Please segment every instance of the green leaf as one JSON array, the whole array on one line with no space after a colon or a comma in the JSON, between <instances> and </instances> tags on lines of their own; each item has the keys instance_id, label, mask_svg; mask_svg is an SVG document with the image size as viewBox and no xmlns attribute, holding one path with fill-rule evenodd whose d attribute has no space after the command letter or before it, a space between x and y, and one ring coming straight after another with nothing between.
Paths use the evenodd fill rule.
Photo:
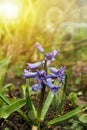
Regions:
<instances>
[{"instance_id":1,"label":"green leaf","mask_svg":"<svg viewBox=\"0 0 87 130\"><path fill-rule=\"evenodd\" d=\"M5 128L5 130L9 130L9 128Z\"/></svg>"},{"instance_id":2,"label":"green leaf","mask_svg":"<svg viewBox=\"0 0 87 130\"><path fill-rule=\"evenodd\" d=\"M3 106L5 107L0 108L0 118L8 118L10 114L16 111L25 105L26 101L25 103L25 99L21 99L17 101L16 101L13 103L9 105Z\"/></svg>"},{"instance_id":3,"label":"green leaf","mask_svg":"<svg viewBox=\"0 0 87 130\"><path fill-rule=\"evenodd\" d=\"M6 97L1 94L0 95L1 100L7 104L8 105L10 105L10 103Z\"/></svg>"},{"instance_id":4,"label":"green leaf","mask_svg":"<svg viewBox=\"0 0 87 130\"><path fill-rule=\"evenodd\" d=\"M29 89L28 84L28 79L26 82L27 87L26 85L26 103L28 110L29 118L32 120L36 119L37 113L35 108L30 97Z\"/></svg>"},{"instance_id":5,"label":"green leaf","mask_svg":"<svg viewBox=\"0 0 87 130\"><path fill-rule=\"evenodd\" d=\"M68 95L68 99L70 102L74 107L77 106L78 99L77 94L77 93L72 92Z\"/></svg>"},{"instance_id":6,"label":"green leaf","mask_svg":"<svg viewBox=\"0 0 87 130\"><path fill-rule=\"evenodd\" d=\"M41 120L44 120L46 114L53 99L54 95L52 91L50 91L45 102L41 112Z\"/></svg>"},{"instance_id":7,"label":"green leaf","mask_svg":"<svg viewBox=\"0 0 87 130\"><path fill-rule=\"evenodd\" d=\"M23 113L21 109L18 109L17 111L22 117L22 118L28 122L29 122L29 120L27 116ZM11 104L9 100L4 96L0 94L0 96L1 100L7 104L8 105L10 105Z\"/></svg>"},{"instance_id":8,"label":"green leaf","mask_svg":"<svg viewBox=\"0 0 87 130\"><path fill-rule=\"evenodd\" d=\"M7 71L7 67L11 58L10 56L8 59L1 60L0 63L0 94L2 91L3 84L5 76L5 75Z\"/></svg>"},{"instance_id":9,"label":"green leaf","mask_svg":"<svg viewBox=\"0 0 87 130\"><path fill-rule=\"evenodd\" d=\"M7 65L8 65L8 64L10 61L11 57L10 57L7 59L1 60L0 63L0 69L1 69Z\"/></svg>"},{"instance_id":10,"label":"green leaf","mask_svg":"<svg viewBox=\"0 0 87 130\"><path fill-rule=\"evenodd\" d=\"M79 118L80 121L84 123L87 123L87 114L82 114Z\"/></svg>"},{"instance_id":11,"label":"green leaf","mask_svg":"<svg viewBox=\"0 0 87 130\"><path fill-rule=\"evenodd\" d=\"M9 83L7 84L4 86L3 85L2 94L5 94L3 93L7 94L5 93L10 89L8 88L13 88L14 87L13 84Z\"/></svg>"},{"instance_id":12,"label":"green leaf","mask_svg":"<svg viewBox=\"0 0 87 130\"><path fill-rule=\"evenodd\" d=\"M66 98L66 93L67 81L67 74L65 72L65 77L63 87L62 85L63 89L62 92L63 90L62 94L61 101L58 107L57 115L61 114L64 106L65 96Z\"/></svg>"},{"instance_id":13,"label":"green leaf","mask_svg":"<svg viewBox=\"0 0 87 130\"><path fill-rule=\"evenodd\" d=\"M63 115L59 117L57 117L52 120L48 122L48 125L54 125L65 121L73 117L86 110L87 109L87 105L84 105L80 106L71 111L66 114Z\"/></svg>"}]
</instances>

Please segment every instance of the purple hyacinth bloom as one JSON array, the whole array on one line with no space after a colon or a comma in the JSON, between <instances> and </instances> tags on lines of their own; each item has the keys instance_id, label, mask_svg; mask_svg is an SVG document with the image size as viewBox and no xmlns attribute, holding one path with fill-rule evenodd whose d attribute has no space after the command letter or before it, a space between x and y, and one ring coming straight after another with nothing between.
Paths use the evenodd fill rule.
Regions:
<instances>
[{"instance_id":1,"label":"purple hyacinth bloom","mask_svg":"<svg viewBox=\"0 0 87 130\"><path fill-rule=\"evenodd\" d=\"M37 74L39 74L35 77L35 81L36 80L40 83L45 82L46 78L47 80L46 71L44 70L41 71L37 70Z\"/></svg>"},{"instance_id":2,"label":"purple hyacinth bloom","mask_svg":"<svg viewBox=\"0 0 87 130\"><path fill-rule=\"evenodd\" d=\"M29 69L34 69L38 68L43 65L43 62L37 62L35 63L27 63L28 66L26 67Z\"/></svg>"},{"instance_id":3,"label":"purple hyacinth bloom","mask_svg":"<svg viewBox=\"0 0 87 130\"><path fill-rule=\"evenodd\" d=\"M37 72L32 72L28 70L24 69L23 77L26 78L34 78L38 75Z\"/></svg>"},{"instance_id":4,"label":"purple hyacinth bloom","mask_svg":"<svg viewBox=\"0 0 87 130\"><path fill-rule=\"evenodd\" d=\"M49 70L54 74L56 74L58 71L59 70L54 67L50 67Z\"/></svg>"},{"instance_id":5,"label":"purple hyacinth bloom","mask_svg":"<svg viewBox=\"0 0 87 130\"><path fill-rule=\"evenodd\" d=\"M42 83L46 84L45 83L47 78L46 77L46 71L44 70L41 71L37 70L37 77L36 75L35 80L37 80L37 84L36 84L32 86L32 90L36 92L37 91L41 89L42 87Z\"/></svg>"},{"instance_id":6,"label":"purple hyacinth bloom","mask_svg":"<svg viewBox=\"0 0 87 130\"><path fill-rule=\"evenodd\" d=\"M55 50L52 52L50 52L45 55L45 60L50 61L51 61L55 60L55 58L58 54L59 56L59 51Z\"/></svg>"},{"instance_id":7,"label":"purple hyacinth bloom","mask_svg":"<svg viewBox=\"0 0 87 130\"><path fill-rule=\"evenodd\" d=\"M62 83L65 76L65 68L67 67L61 67L61 68L57 70L56 68L52 67L50 68L49 68L52 73L52 74L49 75L49 77L54 78L56 78Z\"/></svg>"},{"instance_id":8,"label":"purple hyacinth bloom","mask_svg":"<svg viewBox=\"0 0 87 130\"><path fill-rule=\"evenodd\" d=\"M45 84L46 84L48 88L50 88L53 92L55 95L57 93L60 87L61 86L58 86L52 83L54 81L50 78L48 78Z\"/></svg>"},{"instance_id":9,"label":"purple hyacinth bloom","mask_svg":"<svg viewBox=\"0 0 87 130\"><path fill-rule=\"evenodd\" d=\"M37 91L41 89L42 87L43 86L39 83L37 84L36 84L32 86L32 90L36 92Z\"/></svg>"},{"instance_id":10,"label":"purple hyacinth bloom","mask_svg":"<svg viewBox=\"0 0 87 130\"><path fill-rule=\"evenodd\" d=\"M45 52L42 46L37 42L36 41L35 46L36 48L39 52L44 53Z\"/></svg>"}]
</instances>

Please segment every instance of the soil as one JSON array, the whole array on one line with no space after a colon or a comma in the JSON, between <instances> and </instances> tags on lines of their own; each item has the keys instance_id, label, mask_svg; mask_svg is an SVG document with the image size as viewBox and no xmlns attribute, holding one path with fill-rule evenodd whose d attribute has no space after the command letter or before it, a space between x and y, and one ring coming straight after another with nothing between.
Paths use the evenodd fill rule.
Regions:
<instances>
[{"instance_id":1,"label":"soil","mask_svg":"<svg viewBox=\"0 0 87 130\"><path fill-rule=\"evenodd\" d=\"M10 118L4 119L0 119L0 130L31 130L31 126L24 120L22 118L17 112L12 113L9 117ZM16 77L14 78L7 78L6 76L5 81L4 85L5 84L10 83L14 83L12 84L16 87L15 88L14 90L9 89L8 93L9 97L9 98L13 98L15 96L19 98L23 97L22 96L20 89L20 86L23 84L25 84L25 80L24 80L21 78ZM46 124L47 122L48 121L54 117L56 113L55 109L51 106L50 107L48 113L47 113L45 121L41 123L41 130L63 130L63 126L68 124L60 124L56 126L50 127L48 128ZM65 110L64 110L65 112L68 111L72 110L73 108L66 100L65 105ZM25 113L26 111L26 107L23 107L22 109ZM37 100L37 102L35 101L35 104L37 107L38 101L36 97L35 99ZM79 102L81 103L81 99ZM83 102L87 103L87 102L83 101ZM35 96L34 94L33 96ZM7 128L9 129L6 129Z\"/></svg>"}]
</instances>

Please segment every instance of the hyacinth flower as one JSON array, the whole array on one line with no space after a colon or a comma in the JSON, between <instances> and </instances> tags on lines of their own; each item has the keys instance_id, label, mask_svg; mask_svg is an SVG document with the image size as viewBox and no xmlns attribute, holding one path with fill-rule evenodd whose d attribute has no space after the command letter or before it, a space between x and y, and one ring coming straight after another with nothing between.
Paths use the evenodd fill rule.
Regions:
<instances>
[{"instance_id":1,"label":"hyacinth flower","mask_svg":"<svg viewBox=\"0 0 87 130\"><path fill-rule=\"evenodd\" d=\"M59 83L63 83L63 81L65 77L65 68L67 67L62 67L59 69L53 68L55 67L50 67L49 69L52 73L48 76L51 78L56 78L61 82Z\"/></svg>"},{"instance_id":2,"label":"hyacinth flower","mask_svg":"<svg viewBox=\"0 0 87 130\"><path fill-rule=\"evenodd\" d=\"M50 61L56 60L55 59L55 57L59 55L59 51L55 50L51 52L50 52L45 55L45 60Z\"/></svg>"},{"instance_id":3,"label":"hyacinth flower","mask_svg":"<svg viewBox=\"0 0 87 130\"><path fill-rule=\"evenodd\" d=\"M41 53L44 53L45 52L42 46L37 42L35 44L36 49Z\"/></svg>"},{"instance_id":4,"label":"hyacinth flower","mask_svg":"<svg viewBox=\"0 0 87 130\"><path fill-rule=\"evenodd\" d=\"M27 63L27 68L32 70L33 69L34 69L38 68L43 65L43 62L37 62L35 63Z\"/></svg>"},{"instance_id":5,"label":"hyacinth flower","mask_svg":"<svg viewBox=\"0 0 87 130\"><path fill-rule=\"evenodd\" d=\"M32 72L28 70L24 69L23 78L33 78L37 76L37 72Z\"/></svg>"},{"instance_id":6,"label":"hyacinth flower","mask_svg":"<svg viewBox=\"0 0 87 130\"><path fill-rule=\"evenodd\" d=\"M42 54L43 54L43 58L42 61L33 63L27 63L27 69L24 70L23 77L26 79L32 78L35 82L35 84L32 84L32 89L34 92L38 92L36 91L41 90L40 99L39 107L37 116L38 118L39 119L41 115L41 111L43 107L44 97L45 93L45 89L47 88L52 91L53 95L56 95L59 90L61 87L63 83L63 80L65 76L65 67L61 67L60 69L57 69L53 67L49 67L50 63L55 60L56 57L60 54L58 50L54 50L51 52L46 53L41 45L37 42L35 45L36 49ZM57 84L55 84L56 79L57 80L60 82Z\"/></svg>"},{"instance_id":7,"label":"hyacinth flower","mask_svg":"<svg viewBox=\"0 0 87 130\"><path fill-rule=\"evenodd\" d=\"M44 70L41 71L37 70L36 72L32 72L28 70L24 70L24 72L23 77L26 78L34 78L34 80L37 80L37 84L32 85L32 90L36 92L36 91L40 90L43 86L42 87L43 84L48 87L48 88L54 92L55 95L60 87L55 85L54 83L53 85L53 81L50 77L49 79L49 76L46 75L46 71Z\"/></svg>"},{"instance_id":8,"label":"hyacinth flower","mask_svg":"<svg viewBox=\"0 0 87 130\"><path fill-rule=\"evenodd\" d=\"M51 89L54 93L55 94L57 93L60 87L60 86L55 85L52 81L54 80L52 79L58 79L60 83L61 82L62 84L65 75L64 70L65 72L65 67L61 67L61 68L57 70L56 68L52 67L49 68L49 69L51 73L49 74L47 74L47 65L49 65L48 63L54 60L55 60L56 56L60 55L59 54L59 51L55 50L51 52L47 53L46 54L42 46L37 42L35 45L36 48L39 52L44 54L44 60L42 60L42 62L31 63L27 63L27 71L25 68L23 76L25 78L32 78L37 81L37 83L33 85L32 86L32 90L36 92L36 91L40 90L43 86L43 84L46 88L46 86ZM41 71L40 72L39 67L41 67L42 65L44 69Z\"/></svg>"},{"instance_id":9,"label":"hyacinth flower","mask_svg":"<svg viewBox=\"0 0 87 130\"><path fill-rule=\"evenodd\" d=\"M58 56L60 54L59 50L55 50L51 52L47 53L45 51L41 45L37 42L35 44L36 49L41 53L44 54L44 60L47 61L47 65L48 65L52 62L51 61L55 60L56 56Z\"/></svg>"}]
</instances>

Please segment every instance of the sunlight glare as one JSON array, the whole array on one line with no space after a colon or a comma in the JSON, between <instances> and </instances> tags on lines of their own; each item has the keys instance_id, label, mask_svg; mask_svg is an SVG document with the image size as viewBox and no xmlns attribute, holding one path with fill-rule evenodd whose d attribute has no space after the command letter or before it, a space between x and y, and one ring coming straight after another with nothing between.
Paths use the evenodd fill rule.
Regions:
<instances>
[{"instance_id":1,"label":"sunlight glare","mask_svg":"<svg viewBox=\"0 0 87 130\"><path fill-rule=\"evenodd\" d=\"M8 3L5 2L3 3L1 3L0 6L0 18L3 18L7 20L10 19L14 19L18 18L19 14L19 9L18 4L14 3L6 2Z\"/></svg>"}]
</instances>

